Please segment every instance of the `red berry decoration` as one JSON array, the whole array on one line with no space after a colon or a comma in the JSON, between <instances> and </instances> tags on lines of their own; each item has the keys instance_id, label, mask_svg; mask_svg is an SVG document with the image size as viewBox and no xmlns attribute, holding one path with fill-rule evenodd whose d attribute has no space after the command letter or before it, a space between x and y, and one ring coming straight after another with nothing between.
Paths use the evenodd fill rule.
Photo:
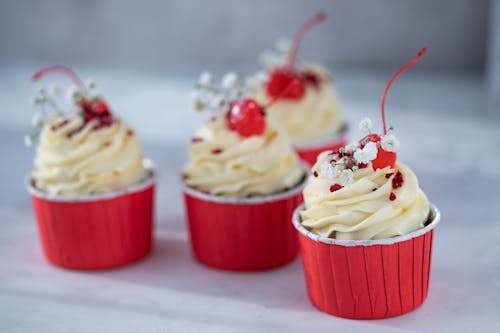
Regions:
<instances>
[{"instance_id":1,"label":"red berry decoration","mask_svg":"<svg viewBox=\"0 0 500 333\"><path fill-rule=\"evenodd\" d=\"M84 124L79 128L68 133L68 137L70 138L81 130L89 122L97 118L98 123L92 127L95 130L112 125L114 118L107 103L102 100L90 100L85 98L88 93L87 88L80 78L70 69L64 66L56 65L39 71L32 76L32 80L36 81L49 74L60 72L70 78L77 87L83 92L84 98L78 102L78 104L83 112Z\"/></svg>"},{"instance_id":2,"label":"red berry decoration","mask_svg":"<svg viewBox=\"0 0 500 333\"><path fill-rule=\"evenodd\" d=\"M396 152L391 152L384 150L379 144L377 148L378 149L377 158L372 161L372 166L373 170L382 169L388 166L394 168L397 157ZM380 135L373 133L366 136L359 141L361 148L363 148L367 142L380 143L381 139Z\"/></svg>"},{"instance_id":3,"label":"red berry decoration","mask_svg":"<svg viewBox=\"0 0 500 333\"><path fill-rule=\"evenodd\" d=\"M372 166L373 170L381 169L389 166L393 169L398 155L394 152L390 152L385 150L380 146L381 136L377 134L369 134L359 141L362 148L366 142L373 142L378 143L378 151L377 158L372 161ZM427 47L423 47L417 54L414 58L396 72L389 81L386 86L383 92L381 103L381 113L384 135L388 134L387 133L387 129L385 117L385 102L387 94L394 81L405 71L412 66L422 58L425 54L427 50Z\"/></svg>"},{"instance_id":4,"label":"red berry decoration","mask_svg":"<svg viewBox=\"0 0 500 333\"><path fill-rule=\"evenodd\" d=\"M305 81L299 76L295 72L279 69L272 72L269 80L266 87L267 93L270 97L277 98L300 99L305 93Z\"/></svg>"},{"instance_id":5,"label":"red berry decoration","mask_svg":"<svg viewBox=\"0 0 500 333\"><path fill-rule=\"evenodd\" d=\"M240 135L244 137L249 137L255 135L261 135L264 131L266 126L265 113L264 108L253 99L249 98L238 101L231 102L229 113L227 115L228 125L230 129L236 131Z\"/></svg>"},{"instance_id":6,"label":"red berry decoration","mask_svg":"<svg viewBox=\"0 0 500 333\"><path fill-rule=\"evenodd\" d=\"M294 37L292 45L286 64L281 68L279 68L270 73L270 78L266 85L266 90L269 95L274 98L299 99L305 95L306 84L312 84L316 89L319 85L320 79L312 72L301 73L294 69L294 65L299 47L302 40L305 35L312 27L326 19L326 14L323 12L319 12L304 23Z\"/></svg>"}]
</instances>

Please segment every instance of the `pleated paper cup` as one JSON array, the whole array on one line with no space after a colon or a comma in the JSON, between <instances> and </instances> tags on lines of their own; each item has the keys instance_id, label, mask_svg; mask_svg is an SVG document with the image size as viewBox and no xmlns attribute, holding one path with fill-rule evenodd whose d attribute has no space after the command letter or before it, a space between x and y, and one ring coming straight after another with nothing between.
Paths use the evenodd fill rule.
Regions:
<instances>
[{"instance_id":1,"label":"pleated paper cup","mask_svg":"<svg viewBox=\"0 0 500 333\"><path fill-rule=\"evenodd\" d=\"M377 240L340 240L322 237L307 230L301 224L299 212L305 208L301 205L294 211L293 224L298 231L308 294L312 304L322 311L336 316L353 319L379 319L402 315L419 307L427 297L429 282L434 229L440 220L440 212L433 204L425 227L407 235Z\"/></svg>"},{"instance_id":2,"label":"pleated paper cup","mask_svg":"<svg viewBox=\"0 0 500 333\"><path fill-rule=\"evenodd\" d=\"M63 268L79 270L96 270L113 268L123 266L136 261L144 257L151 251L152 243L152 232L154 216L154 193L157 173L154 164L146 159L143 164L146 172L145 178L140 184L117 191L93 195L85 195L72 197L47 194L34 187L32 181L28 176L26 186L31 198L42 248L46 258L50 263Z\"/></svg>"},{"instance_id":3,"label":"pleated paper cup","mask_svg":"<svg viewBox=\"0 0 500 333\"><path fill-rule=\"evenodd\" d=\"M255 271L275 268L286 264L295 259L298 253L298 243L296 231L290 223L294 209L303 202L302 193L305 182L305 178L300 184L289 190L279 194L256 198L229 198L206 194L183 185L183 191L187 218L190 234L192 251L196 259L206 265L214 268L233 271Z\"/></svg>"},{"instance_id":4,"label":"pleated paper cup","mask_svg":"<svg viewBox=\"0 0 500 333\"><path fill-rule=\"evenodd\" d=\"M336 150L348 144L347 137L348 126L344 125L339 132L335 135L326 139L307 144L298 144L294 145L295 150L301 159L310 166L312 166L316 163L317 157L319 154L327 150Z\"/></svg>"}]
</instances>

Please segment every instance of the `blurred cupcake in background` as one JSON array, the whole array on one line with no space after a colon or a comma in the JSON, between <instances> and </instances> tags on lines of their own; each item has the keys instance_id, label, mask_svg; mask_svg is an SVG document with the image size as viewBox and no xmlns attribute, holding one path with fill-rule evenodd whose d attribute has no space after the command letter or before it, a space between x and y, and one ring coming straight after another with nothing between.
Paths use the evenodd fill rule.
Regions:
<instances>
[{"instance_id":1,"label":"blurred cupcake in background","mask_svg":"<svg viewBox=\"0 0 500 333\"><path fill-rule=\"evenodd\" d=\"M326 19L326 13L319 12L304 23L294 37L293 41L283 40L278 41L275 52L267 51L262 54L261 61L267 72L265 82L258 91L256 98L261 104L276 100L268 109L269 114L273 117L284 127L300 157L310 165L314 164L317 156L320 152L329 149L336 149L346 144L346 136L347 126L341 115L338 98L330 75L327 70L318 64L298 62L296 58L301 41L307 32L313 27Z\"/></svg>"},{"instance_id":2,"label":"blurred cupcake in background","mask_svg":"<svg viewBox=\"0 0 500 333\"><path fill-rule=\"evenodd\" d=\"M322 311L341 317L357 319L374 319L396 316L410 311L421 305L427 297L434 230L440 219L439 211L431 204L419 186L417 178L410 168L397 160L398 140L386 125L384 112L385 96L392 83L402 72L421 58L425 52L423 48L415 58L397 72L387 85L382 98L382 134L372 133L372 122L367 118L362 120L359 127L366 134L363 138L334 151L325 151L319 155L303 193L305 203L295 211L293 222L298 230L308 293L313 304Z\"/></svg>"},{"instance_id":3,"label":"blurred cupcake in background","mask_svg":"<svg viewBox=\"0 0 500 333\"><path fill-rule=\"evenodd\" d=\"M210 73L203 73L191 98L195 110L213 110L211 117L196 133L188 147L189 159L182 172L183 188L187 216L194 255L202 263L220 269L244 271L267 269L286 264L295 258L298 252L298 244L293 226L289 223L294 207L302 202L302 190L306 172L290 143L287 134L266 115L266 107L249 97L257 78L243 79L232 73L225 75L220 86L215 85Z\"/></svg>"},{"instance_id":4,"label":"blurred cupcake in background","mask_svg":"<svg viewBox=\"0 0 500 333\"><path fill-rule=\"evenodd\" d=\"M154 191L156 172L151 161L143 159L139 138L133 129L122 119L113 113L109 105L97 91L95 82L85 84L69 69L62 66L53 66L35 73L32 79L36 81L49 74L60 73L69 77L75 83L68 91L69 104L62 105L61 90L57 85L39 89L35 98L35 105L40 109L33 117L33 130L25 139L27 145L37 144L34 170L27 178L26 185L31 197L43 250L50 263L66 268L88 270L118 267L140 259L150 252L152 241Z\"/></svg>"}]
</instances>

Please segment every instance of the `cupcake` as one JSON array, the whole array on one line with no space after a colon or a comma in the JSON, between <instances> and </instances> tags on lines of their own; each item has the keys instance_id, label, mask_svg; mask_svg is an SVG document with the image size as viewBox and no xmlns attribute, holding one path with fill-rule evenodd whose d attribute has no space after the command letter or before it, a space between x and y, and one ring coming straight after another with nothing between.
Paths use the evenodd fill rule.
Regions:
<instances>
[{"instance_id":1,"label":"cupcake","mask_svg":"<svg viewBox=\"0 0 500 333\"><path fill-rule=\"evenodd\" d=\"M194 106L197 110L212 109L213 115L196 133L188 147L189 159L182 172L183 188L187 217L194 256L202 263L215 268L237 271L248 271L268 269L283 265L293 260L299 251L295 230L289 222L295 207L302 202L302 191L306 172L291 145L285 132L266 115L266 107L247 97L251 86L233 73L223 78L221 87L216 87L210 74L203 72L196 90L191 97Z\"/></svg>"},{"instance_id":2,"label":"cupcake","mask_svg":"<svg viewBox=\"0 0 500 333\"><path fill-rule=\"evenodd\" d=\"M262 62L269 76L257 93L256 97L259 102L264 103L276 100L268 109L269 114L273 117L284 127L300 157L310 165L314 164L319 153L329 149L334 150L346 145L346 125L340 113L338 98L329 73L322 65L311 63L297 63L296 58L299 46L303 38L310 28L325 20L326 16L324 12L319 12L304 23L297 33L291 43L285 40L278 41L277 52L267 52L262 55Z\"/></svg>"},{"instance_id":3,"label":"cupcake","mask_svg":"<svg viewBox=\"0 0 500 333\"><path fill-rule=\"evenodd\" d=\"M35 73L33 77L34 82L51 73L61 73L69 77L75 85L69 92L69 106L61 106L60 88L54 84L50 89L40 88L34 102L41 109L33 116L33 131L25 139L27 145L37 144L34 169L27 178L26 186L31 198L43 250L48 261L60 267L84 270L104 269L121 266L141 259L150 252L152 243L153 205L155 181L155 170L151 161L144 160L139 139L134 130L122 119L113 114L108 104L97 92L95 83L84 84L70 69L60 66L53 66ZM70 111L63 112L64 107Z\"/></svg>"},{"instance_id":4,"label":"cupcake","mask_svg":"<svg viewBox=\"0 0 500 333\"><path fill-rule=\"evenodd\" d=\"M385 89L382 100L383 135L371 133L372 124L368 117L362 120L359 127L368 134L360 140L334 151L325 151L319 155L304 191L304 203L294 213L293 223L298 230L308 293L313 304L322 311L341 317L360 319L372 319L396 316L410 311L421 305L427 296L434 229L440 218L438 210L431 204L419 186L417 178L410 168L397 160L396 150L399 144L394 134L390 133L385 124L384 103L386 94L393 81L405 70L424 55L425 47L412 61L395 74Z\"/></svg>"}]
</instances>

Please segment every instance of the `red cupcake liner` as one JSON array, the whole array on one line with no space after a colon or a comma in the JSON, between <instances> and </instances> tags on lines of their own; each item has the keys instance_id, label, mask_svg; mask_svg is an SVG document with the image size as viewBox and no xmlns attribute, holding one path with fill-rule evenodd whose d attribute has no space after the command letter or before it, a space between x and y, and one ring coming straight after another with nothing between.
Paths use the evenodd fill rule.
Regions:
<instances>
[{"instance_id":1,"label":"red cupcake liner","mask_svg":"<svg viewBox=\"0 0 500 333\"><path fill-rule=\"evenodd\" d=\"M144 165L147 175L142 183L119 191L102 194L73 197L47 194L35 188L32 183L31 179L27 179L26 187L31 197L39 235L43 251L47 260L57 266L70 269L83 270L93 270L113 268L125 265L136 261L146 256L150 252L152 245L152 231L154 215L154 194L156 179L156 170L151 161L145 160Z\"/></svg>"},{"instance_id":2,"label":"red cupcake liner","mask_svg":"<svg viewBox=\"0 0 500 333\"><path fill-rule=\"evenodd\" d=\"M298 253L298 243L296 231L290 223L294 209L303 202L302 193L305 181L285 193L258 198L246 198L238 199L211 195L183 186L183 191L193 254L197 260L208 266L220 269L234 271L253 271L269 269L284 265L295 259Z\"/></svg>"},{"instance_id":3,"label":"red cupcake liner","mask_svg":"<svg viewBox=\"0 0 500 333\"><path fill-rule=\"evenodd\" d=\"M427 297L430 271L434 229L440 220L440 214L437 208L431 204L429 223L423 228L407 235L379 240L339 240L322 237L307 230L301 224L299 213L303 206L298 207L293 216L293 223L298 232L308 294L312 304L322 311L336 316L353 319L379 319L401 315L419 307Z\"/></svg>"},{"instance_id":4,"label":"red cupcake liner","mask_svg":"<svg viewBox=\"0 0 500 333\"><path fill-rule=\"evenodd\" d=\"M321 152L328 150L336 150L348 144L346 132L347 133L348 128L346 124L336 136L320 142L317 142L306 145L295 145L294 147L296 151L300 158L310 166L312 166L316 163L317 157Z\"/></svg>"}]
</instances>

